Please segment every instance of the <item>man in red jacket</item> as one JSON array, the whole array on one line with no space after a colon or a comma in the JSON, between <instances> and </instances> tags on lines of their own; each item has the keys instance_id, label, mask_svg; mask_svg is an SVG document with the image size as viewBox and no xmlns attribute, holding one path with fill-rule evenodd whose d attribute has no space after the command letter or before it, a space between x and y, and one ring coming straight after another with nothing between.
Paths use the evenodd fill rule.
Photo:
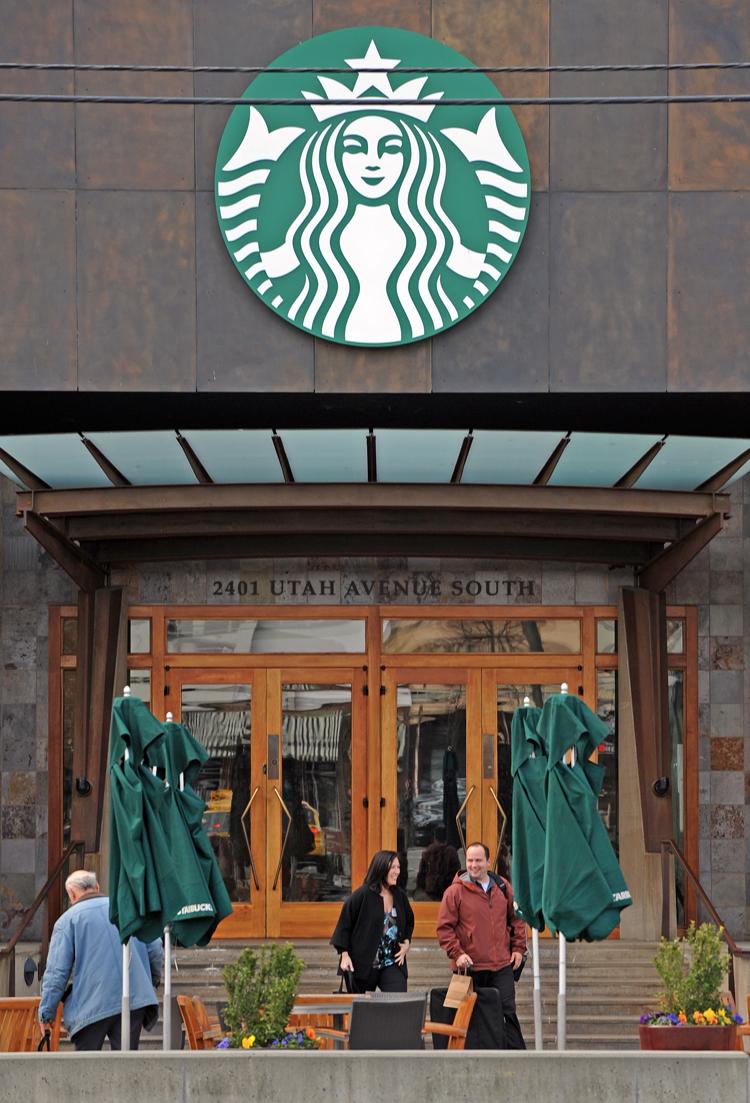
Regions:
<instances>
[{"instance_id":1,"label":"man in red jacket","mask_svg":"<svg viewBox=\"0 0 750 1103\"><path fill-rule=\"evenodd\" d=\"M475 988L494 987L500 994L505 1026L506 1047L510 1049L526 1049L516 1012L513 970L519 967L526 950L526 924L514 914L512 888L510 883L489 870L489 850L481 843L473 843L466 850L467 871L458 873L443 896L438 917L437 933L439 942L452 961L454 970L470 969Z\"/></svg>"}]
</instances>

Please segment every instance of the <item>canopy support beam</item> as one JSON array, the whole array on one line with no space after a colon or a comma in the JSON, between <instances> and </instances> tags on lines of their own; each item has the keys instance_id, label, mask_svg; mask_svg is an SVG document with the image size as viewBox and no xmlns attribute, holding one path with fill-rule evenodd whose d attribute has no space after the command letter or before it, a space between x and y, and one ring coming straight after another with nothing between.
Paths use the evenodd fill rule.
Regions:
<instances>
[{"instance_id":1,"label":"canopy support beam","mask_svg":"<svg viewBox=\"0 0 750 1103\"><path fill-rule=\"evenodd\" d=\"M655 556L638 574L638 586L655 593L663 592L668 584L696 557L721 530L723 523L723 513L715 512L699 522L679 539Z\"/></svg>"},{"instance_id":2,"label":"canopy support beam","mask_svg":"<svg viewBox=\"0 0 750 1103\"><path fill-rule=\"evenodd\" d=\"M53 559L72 579L81 591L92 592L105 585L106 578L105 572L101 565L79 547L67 538L47 520L33 511L27 511L24 517L24 527L48 553Z\"/></svg>"},{"instance_id":3,"label":"canopy support beam","mask_svg":"<svg viewBox=\"0 0 750 1103\"><path fill-rule=\"evenodd\" d=\"M78 604L77 689L74 712L74 776L71 809L71 830L74 837L83 839L87 854L100 851L112 704L116 684L123 680L119 667L124 660L124 637L127 612L123 589L99 588L93 592L80 591Z\"/></svg>"}]
</instances>

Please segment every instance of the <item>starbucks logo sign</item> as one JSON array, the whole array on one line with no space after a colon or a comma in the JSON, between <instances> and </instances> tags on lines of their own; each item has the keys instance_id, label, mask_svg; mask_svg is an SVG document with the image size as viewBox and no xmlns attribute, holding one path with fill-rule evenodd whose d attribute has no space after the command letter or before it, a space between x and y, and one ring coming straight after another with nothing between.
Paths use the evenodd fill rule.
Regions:
<instances>
[{"instance_id":1,"label":"starbucks logo sign","mask_svg":"<svg viewBox=\"0 0 750 1103\"><path fill-rule=\"evenodd\" d=\"M257 76L243 97L254 100L303 99L307 105L236 106L228 122L218 149L215 190L219 226L232 260L251 289L270 309L308 333L340 343L367 346L407 344L442 332L479 307L504 279L520 247L529 214L530 178L526 149L516 121L492 82L481 73L409 73L406 69L464 67L472 64L445 45L411 32L375 27L341 30L313 38L282 55L269 67L307 71ZM441 104L441 100L497 100L496 106ZM343 73L326 75L325 69L344 69Z\"/></svg>"}]
</instances>

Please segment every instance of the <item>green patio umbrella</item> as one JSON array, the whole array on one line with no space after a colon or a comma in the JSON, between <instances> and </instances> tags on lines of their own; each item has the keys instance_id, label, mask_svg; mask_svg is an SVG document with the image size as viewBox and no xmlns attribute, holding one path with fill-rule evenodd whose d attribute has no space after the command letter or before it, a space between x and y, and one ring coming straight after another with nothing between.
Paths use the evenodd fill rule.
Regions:
<instances>
[{"instance_id":1,"label":"green patio umbrella","mask_svg":"<svg viewBox=\"0 0 750 1103\"><path fill-rule=\"evenodd\" d=\"M604 940L619 923L621 911L631 903L631 897L597 808L597 799L604 775L603 767L588 761L590 755L607 736L607 728L580 698L562 693L546 700L539 722L539 731L547 746L547 822L542 910L548 926L569 939ZM564 763L564 756L572 749L574 753L572 766Z\"/></svg>"},{"instance_id":2,"label":"green patio umbrella","mask_svg":"<svg viewBox=\"0 0 750 1103\"><path fill-rule=\"evenodd\" d=\"M603 768L587 760L608 733L605 724L578 698L567 694L567 685L563 682L561 694L550 697L545 703L538 727L547 747L547 806L544 878L542 908L548 926L558 933L559 966L558 1011L558 1049L566 1049L566 944L568 939L598 940L606 938L618 923L622 909L630 904L631 898L597 808L597 798L603 776Z\"/></svg>"},{"instance_id":3,"label":"green patio umbrella","mask_svg":"<svg viewBox=\"0 0 750 1103\"><path fill-rule=\"evenodd\" d=\"M546 795L545 791L547 764L546 748L537 728L542 709L536 707L524 707L514 710L511 727L511 772L513 780L512 803L512 880L515 904L518 912L528 925L541 931L545 925L542 906L545 852Z\"/></svg>"},{"instance_id":4,"label":"green patio umbrella","mask_svg":"<svg viewBox=\"0 0 750 1103\"><path fill-rule=\"evenodd\" d=\"M164 927L180 920L180 943L188 947L207 940L214 926L216 913L191 833L182 814L175 787L152 770L166 763L165 726L156 720L143 702L135 698L125 696L114 701L110 761L112 821L113 827L110 854L110 885L116 885L115 903L110 905L110 918L118 927L122 942L134 934L146 942L161 937ZM151 890L155 879L158 898Z\"/></svg>"},{"instance_id":5,"label":"green patio umbrella","mask_svg":"<svg viewBox=\"0 0 750 1103\"><path fill-rule=\"evenodd\" d=\"M195 919L189 910L179 912L171 924L173 937L181 945L204 945L208 943L219 922L232 913L233 909L211 844L203 825L203 815L207 806L193 786L202 766L209 756L205 749L182 724L167 722L164 726L165 737L154 749L150 757L151 763L164 771L166 781L171 789L174 801L190 837L214 910L209 922L203 915L199 937L195 937Z\"/></svg>"},{"instance_id":6,"label":"green patio umbrella","mask_svg":"<svg viewBox=\"0 0 750 1103\"><path fill-rule=\"evenodd\" d=\"M536 1049L543 1050L542 1012L539 961L539 932L545 925L542 907L545 851L546 796L545 792L547 759L544 743L537 729L542 709L528 706L524 698L524 707L514 710L511 727L511 772L513 780L512 855L512 882L516 909L532 930L533 1005Z\"/></svg>"},{"instance_id":7,"label":"green patio umbrella","mask_svg":"<svg viewBox=\"0 0 750 1103\"><path fill-rule=\"evenodd\" d=\"M112 717L109 761L110 793L109 915L112 923L117 926L123 943L133 934L150 941L160 936L162 927L162 899L158 876L146 827L142 764L146 747L160 737L162 728L140 700L130 697L121 697L114 700Z\"/></svg>"}]
</instances>

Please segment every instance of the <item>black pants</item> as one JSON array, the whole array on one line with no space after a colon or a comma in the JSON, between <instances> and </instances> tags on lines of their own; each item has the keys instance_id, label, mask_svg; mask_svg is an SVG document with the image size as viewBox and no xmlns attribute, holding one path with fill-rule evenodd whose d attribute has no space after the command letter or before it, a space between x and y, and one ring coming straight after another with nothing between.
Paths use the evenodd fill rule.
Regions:
<instances>
[{"instance_id":1,"label":"black pants","mask_svg":"<svg viewBox=\"0 0 750 1103\"><path fill-rule=\"evenodd\" d=\"M121 1014L113 1016L91 1023L72 1036L72 1041L77 1051L98 1051L102 1049L105 1038L109 1038L112 1051L121 1051ZM130 1049L134 1051L138 1049L141 1030L147 1009L146 1007L131 1011L130 1020Z\"/></svg>"},{"instance_id":2,"label":"black pants","mask_svg":"<svg viewBox=\"0 0 750 1103\"><path fill-rule=\"evenodd\" d=\"M353 991L359 994L374 991L378 988L383 992L407 992L407 979L400 967L393 964L382 969L372 968L368 977L352 977Z\"/></svg>"},{"instance_id":3,"label":"black pants","mask_svg":"<svg viewBox=\"0 0 750 1103\"><path fill-rule=\"evenodd\" d=\"M505 1044L507 1049L525 1050L526 1048L516 1011L515 994L515 987L512 966L509 965L499 971L471 971L475 988L494 987L499 992L504 1020L505 1030Z\"/></svg>"}]
</instances>

